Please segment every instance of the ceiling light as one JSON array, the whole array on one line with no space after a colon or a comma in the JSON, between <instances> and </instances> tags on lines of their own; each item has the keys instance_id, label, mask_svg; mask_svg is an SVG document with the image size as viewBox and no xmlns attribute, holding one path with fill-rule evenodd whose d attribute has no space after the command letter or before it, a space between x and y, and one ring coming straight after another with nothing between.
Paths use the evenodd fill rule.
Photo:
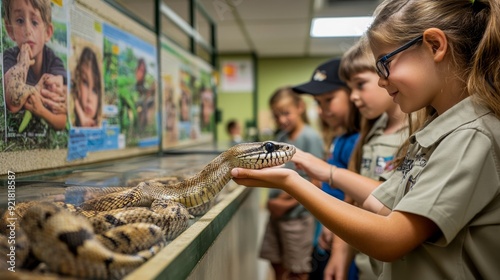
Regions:
<instances>
[{"instance_id":1,"label":"ceiling light","mask_svg":"<svg viewBox=\"0 0 500 280\"><path fill-rule=\"evenodd\" d=\"M315 18L312 20L311 31L311 37L358 37L362 35L367 29L373 20L373 17L367 17L331 17Z\"/></svg>"}]
</instances>

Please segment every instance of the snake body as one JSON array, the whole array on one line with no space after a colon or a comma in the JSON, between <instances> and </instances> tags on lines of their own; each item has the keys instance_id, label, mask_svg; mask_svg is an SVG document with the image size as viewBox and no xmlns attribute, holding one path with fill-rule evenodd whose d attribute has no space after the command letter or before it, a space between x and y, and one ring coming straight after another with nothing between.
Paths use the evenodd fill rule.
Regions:
<instances>
[{"instance_id":1,"label":"snake body","mask_svg":"<svg viewBox=\"0 0 500 280\"><path fill-rule=\"evenodd\" d=\"M97 197L92 195L77 208L63 203L28 202L17 211L22 229L27 235L31 252L40 262L45 263L49 271L75 277L98 279L119 279L149 259L165 246L167 239L173 239L187 227L189 216L187 209L210 203L231 178L230 171L236 167L257 169L281 165L289 161L295 152L295 146L271 141L239 144L228 149L215 158L198 173L191 177L175 183L166 184L161 180L153 180L141 182L134 187L124 190L119 188L117 192L107 193Z\"/></svg>"},{"instance_id":2,"label":"snake body","mask_svg":"<svg viewBox=\"0 0 500 280\"><path fill-rule=\"evenodd\" d=\"M134 206L149 206L155 200L169 200L179 202L188 207L194 207L211 201L229 181L231 177L230 171L234 168L238 167L256 169L284 164L292 157L295 152L295 147L288 144L268 141L263 143L259 142L255 143L245 143L234 146L222 153L214 159L198 173L191 177L176 183L166 186L160 182L150 181L141 182L134 188L117 193L113 193L84 202L80 207L85 210L93 210L104 211L108 210Z\"/></svg>"}]
</instances>

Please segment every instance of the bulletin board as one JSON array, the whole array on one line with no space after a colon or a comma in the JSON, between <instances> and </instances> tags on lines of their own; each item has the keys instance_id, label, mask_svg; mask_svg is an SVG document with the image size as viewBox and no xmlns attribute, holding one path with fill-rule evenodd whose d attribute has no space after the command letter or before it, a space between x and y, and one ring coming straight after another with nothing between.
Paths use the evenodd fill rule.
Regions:
<instances>
[{"instance_id":1,"label":"bulletin board","mask_svg":"<svg viewBox=\"0 0 500 280\"><path fill-rule=\"evenodd\" d=\"M48 39L46 44L16 42L15 26L3 15L0 51L2 55L0 89L0 175L5 175L10 171L23 172L65 167L132 156L157 153L164 149L170 149L195 143L212 141L214 129L214 91L211 66L194 55L179 48L165 38L161 41L163 47L158 51L158 35L104 1L51 0L51 14L47 24L52 32L41 31L40 35ZM159 65L160 51L163 57Z\"/></svg>"}]
</instances>

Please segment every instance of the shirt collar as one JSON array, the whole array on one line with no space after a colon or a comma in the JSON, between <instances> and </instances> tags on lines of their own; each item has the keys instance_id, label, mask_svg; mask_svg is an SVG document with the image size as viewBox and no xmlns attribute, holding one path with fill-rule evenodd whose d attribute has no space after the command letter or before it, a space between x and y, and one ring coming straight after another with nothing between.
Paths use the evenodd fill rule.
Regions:
<instances>
[{"instance_id":1,"label":"shirt collar","mask_svg":"<svg viewBox=\"0 0 500 280\"><path fill-rule=\"evenodd\" d=\"M469 123L487 114L491 113L490 109L473 101L472 97L468 97L457 104L443 113L444 114L438 116L437 113L431 117L431 119L426 123L422 129L418 131L409 138L411 144L418 142L422 147L427 148L453 131L464 124Z\"/></svg>"}]
</instances>

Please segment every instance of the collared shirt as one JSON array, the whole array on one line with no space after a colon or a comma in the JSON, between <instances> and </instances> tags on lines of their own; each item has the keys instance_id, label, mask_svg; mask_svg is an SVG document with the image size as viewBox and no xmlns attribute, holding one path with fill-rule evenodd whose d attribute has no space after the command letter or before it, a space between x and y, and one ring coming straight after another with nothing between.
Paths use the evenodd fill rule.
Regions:
<instances>
[{"instance_id":1,"label":"collared shirt","mask_svg":"<svg viewBox=\"0 0 500 280\"><path fill-rule=\"evenodd\" d=\"M472 98L468 97L441 115L436 116L419 131L410 137L411 146L403 164L397 168L391 177L372 193L391 210L421 215L431 220L440 228L441 235L420 245L401 259L390 263L385 263L381 279L496 279L500 274L498 263L500 256L500 240L497 236L500 232L500 120L486 107L472 102Z\"/></svg>"},{"instance_id":2,"label":"collared shirt","mask_svg":"<svg viewBox=\"0 0 500 280\"><path fill-rule=\"evenodd\" d=\"M396 132L389 134L385 134L384 131L387 126L388 119L388 115L385 113L380 116L366 137L367 141L363 146L362 159L360 170L360 174L367 177L377 180L384 173L392 170L392 162L398 149L406 138L408 137L408 127L404 126Z\"/></svg>"},{"instance_id":3,"label":"collared shirt","mask_svg":"<svg viewBox=\"0 0 500 280\"><path fill-rule=\"evenodd\" d=\"M291 140L287 134L283 134L276 138L276 141L292 144L296 147L317 157L321 158L323 155L323 148L324 146L323 141L319 133L315 129L308 125L304 125L304 126L298 137L294 140ZM282 216L281 219L287 220L294 219L301 217L305 215L310 215L310 213L305 209L303 205L298 204ZM308 176L305 172L300 170L296 170L295 164L291 162L287 162L284 167L289 168L295 170L303 177L309 180ZM274 198L278 196L283 191L279 189L270 189L269 194L269 198Z\"/></svg>"}]
</instances>

